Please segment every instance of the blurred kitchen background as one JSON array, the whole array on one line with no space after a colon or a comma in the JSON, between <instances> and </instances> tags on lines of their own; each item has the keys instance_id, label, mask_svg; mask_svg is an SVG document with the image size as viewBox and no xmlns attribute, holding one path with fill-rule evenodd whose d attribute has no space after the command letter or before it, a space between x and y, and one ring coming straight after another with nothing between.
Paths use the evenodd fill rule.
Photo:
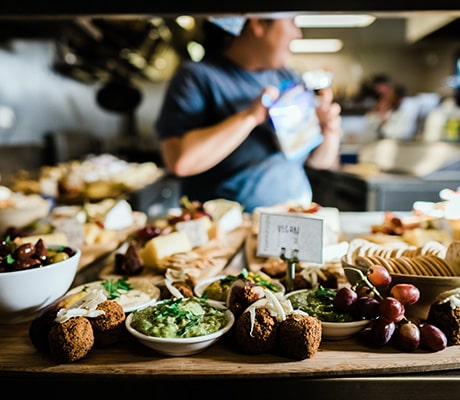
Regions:
<instances>
[{"instance_id":1,"label":"blurred kitchen background","mask_svg":"<svg viewBox=\"0 0 460 400\"><path fill-rule=\"evenodd\" d=\"M159 163L154 124L167 82L181 60L190 59L199 60L203 55L200 47L202 18L183 16L175 18L158 17L100 18L79 17L50 19L32 18L3 20L0 32L0 170L2 174L81 157L89 153L111 152L132 161L154 161ZM384 73L406 86L409 95L418 101L420 113L417 140L423 140L425 116L445 98L456 95L460 72L460 11L425 12L383 12L371 14L376 19L366 27L328 28L320 27L304 28L304 39L338 39L342 42L336 52L296 53L292 60L293 67L301 71L324 69L332 72L334 92L343 109L344 153L366 141L362 123L366 105L358 94L374 75Z\"/></svg>"}]
</instances>

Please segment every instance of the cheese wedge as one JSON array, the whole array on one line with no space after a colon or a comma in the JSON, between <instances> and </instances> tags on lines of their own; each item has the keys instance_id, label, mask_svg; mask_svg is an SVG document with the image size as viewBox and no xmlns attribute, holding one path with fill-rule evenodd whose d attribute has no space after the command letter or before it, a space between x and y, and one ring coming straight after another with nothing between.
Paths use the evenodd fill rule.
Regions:
<instances>
[{"instance_id":1,"label":"cheese wedge","mask_svg":"<svg viewBox=\"0 0 460 400\"><path fill-rule=\"evenodd\" d=\"M192 247L191 243L186 233L177 231L168 234L155 237L149 240L140 251L140 256L142 259L145 267L149 267L154 268L158 266L160 260L173 254L191 251Z\"/></svg>"},{"instance_id":2,"label":"cheese wedge","mask_svg":"<svg viewBox=\"0 0 460 400\"><path fill-rule=\"evenodd\" d=\"M243 207L237 202L224 199L217 199L213 200L210 200L204 203L204 209L212 216L215 227L215 232L211 236L217 236L221 233L227 233L239 227L243 224Z\"/></svg>"}]
</instances>

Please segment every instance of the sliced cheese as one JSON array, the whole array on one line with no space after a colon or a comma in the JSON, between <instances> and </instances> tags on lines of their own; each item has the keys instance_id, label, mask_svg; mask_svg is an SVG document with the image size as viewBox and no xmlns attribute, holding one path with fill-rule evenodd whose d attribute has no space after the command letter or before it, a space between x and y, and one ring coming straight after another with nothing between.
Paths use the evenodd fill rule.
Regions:
<instances>
[{"instance_id":1,"label":"sliced cheese","mask_svg":"<svg viewBox=\"0 0 460 400\"><path fill-rule=\"evenodd\" d=\"M154 268L158 266L160 260L173 254L190 251L192 250L192 246L186 233L178 231L176 231L169 234L155 237L149 240L140 251L140 255L143 261L144 266Z\"/></svg>"},{"instance_id":2,"label":"sliced cheese","mask_svg":"<svg viewBox=\"0 0 460 400\"><path fill-rule=\"evenodd\" d=\"M192 246L193 247L197 247L202 245L208 242L210 238L209 233L208 233L212 224L210 218L206 216L200 218L184 221L178 222L175 226L176 230L185 233L188 237Z\"/></svg>"}]
</instances>

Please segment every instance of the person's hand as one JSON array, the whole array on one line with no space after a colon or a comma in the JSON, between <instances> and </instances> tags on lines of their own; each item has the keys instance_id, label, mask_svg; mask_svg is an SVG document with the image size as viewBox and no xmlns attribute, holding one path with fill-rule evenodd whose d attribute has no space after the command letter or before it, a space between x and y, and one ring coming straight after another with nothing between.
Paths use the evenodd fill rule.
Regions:
<instances>
[{"instance_id":1,"label":"person's hand","mask_svg":"<svg viewBox=\"0 0 460 400\"><path fill-rule=\"evenodd\" d=\"M280 92L276 87L272 86L267 86L259 95L255 101L251 104L249 108L249 112L255 117L257 125L266 121L268 114L268 109L276 100L279 96Z\"/></svg>"},{"instance_id":2,"label":"person's hand","mask_svg":"<svg viewBox=\"0 0 460 400\"><path fill-rule=\"evenodd\" d=\"M320 125L322 129L323 134L336 134L341 135L342 131L341 126L341 106L337 103L333 102L333 93L331 88L322 89L318 92L319 96L319 99L316 111Z\"/></svg>"}]
</instances>

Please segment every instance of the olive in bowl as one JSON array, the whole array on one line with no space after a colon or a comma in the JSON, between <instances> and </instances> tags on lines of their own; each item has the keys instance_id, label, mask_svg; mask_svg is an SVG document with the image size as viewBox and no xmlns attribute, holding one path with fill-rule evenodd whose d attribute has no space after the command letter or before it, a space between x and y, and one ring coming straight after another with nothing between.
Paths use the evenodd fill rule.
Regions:
<instances>
[{"instance_id":1,"label":"olive in bowl","mask_svg":"<svg viewBox=\"0 0 460 400\"><path fill-rule=\"evenodd\" d=\"M10 324L30 321L44 308L62 296L70 287L76 275L81 253L80 249L74 249L64 246L46 246L40 238L35 244L27 243L17 246L13 243L8 243L9 253L5 254L5 247L0 245L2 252L0 256L0 324Z\"/></svg>"},{"instance_id":2,"label":"olive in bowl","mask_svg":"<svg viewBox=\"0 0 460 400\"><path fill-rule=\"evenodd\" d=\"M125 324L129 333L141 343L161 354L169 356L187 356L204 351L223 337L231 328L235 321L234 314L219 302L195 297L189 298L176 298L164 300L150 306L134 311L128 315Z\"/></svg>"}]
</instances>

